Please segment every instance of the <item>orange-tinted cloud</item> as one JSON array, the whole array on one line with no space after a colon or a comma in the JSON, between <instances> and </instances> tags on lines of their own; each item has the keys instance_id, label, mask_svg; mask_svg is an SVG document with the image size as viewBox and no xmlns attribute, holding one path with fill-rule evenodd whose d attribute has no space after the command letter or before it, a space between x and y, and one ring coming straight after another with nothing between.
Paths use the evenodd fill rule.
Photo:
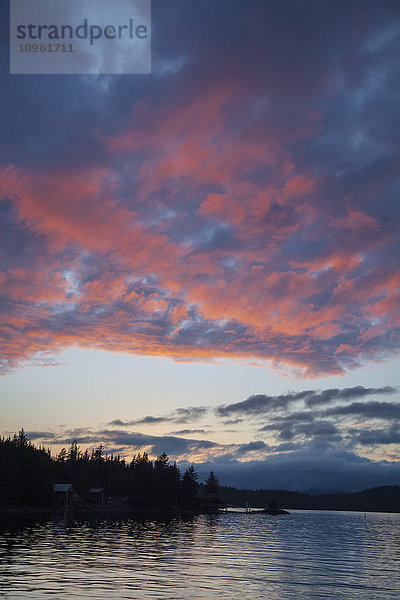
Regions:
<instances>
[{"instance_id":1,"label":"orange-tinted cloud","mask_svg":"<svg viewBox=\"0 0 400 600\"><path fill-rule=\"evenodd\" d=\"M399 350L397 193L393 178L396 156L390 105L393 74L384 51L371 60L368 27L342 65L345 50L331 62L332 49L338 46L328 22L310 31L308 19L299 37L298 23L264 32L264 23L281 23L275 13L265 20L267 8L258 6L231 17L242 32L233 46L231 39L216 36L206 47L196 31L183 35L189 68L182 66L166 77L156 59L154 76L132 87L132 80L109 80L107 91L99 92L98 83L81 82L89 112L79 105L64 128L44 130L35 154L13 152L14 166L4 158L0 174L1 230L1 342L5 369L72 345L141 354L166 355L181 360L210 360L222 357L244 357L301 369L309 374L336 373ZM376 109L384 96L383 83L378 92L370 89L374 71L386 80L387 110ZM220 14L219 28L226 26Z\"/></svg>"}]
</instances>

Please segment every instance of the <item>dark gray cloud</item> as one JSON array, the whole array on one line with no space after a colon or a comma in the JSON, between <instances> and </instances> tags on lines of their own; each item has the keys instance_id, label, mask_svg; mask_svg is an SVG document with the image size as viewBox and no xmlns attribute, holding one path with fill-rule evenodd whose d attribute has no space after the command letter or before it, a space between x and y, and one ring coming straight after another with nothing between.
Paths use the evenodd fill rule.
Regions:
<instances>
[{"instance_id":1,"label":"dark gray cloud","mask_svg":"<svg viewBox=\"0 0 400 600\"><path fill-rule=\"evenodd\" d=\"M174 411L173 415L173 420L177 423L187 423L200 420L202 418L206 415L209 409L206 407L190 407L186 408L179 408Z\"/></svg>"},{"instance_id":2,"label":"dark gray cloud","mask_svg":"<svg viewBox=\"0 0 400 600\"><path fill-rule=\"evenodd\" d=\"M202 434L210 433L210 431L209 430L199 429L183 429L176 431L170 432L170 435L181 435Z\"/></svg>"},{"instance_id":3,"label":"dark gray cloud","mask_svg":"<svg viewBox=\"0 0 400 600\"><path fill-rule=\"evenodd\" d=\"M321 413L325 416L339 417L344 416L358 416L368 418L387 420L396 419L400 419L400 403L394 403L373 401L368 403L358 402L354 402L350 404L341 406L337 406L326 410Z\"/></svg>"},{"instance_id":4,"label":"dark gray cloud","mask_svg":"<svg viewBox=\"0 0 400 600\"><path fill-rule=\"evenodd\" d=\"M128 425L128 422L123 421L119 419L115 419L107 423L107 425L111 426L124 427Z\"/></svg>"},{"instance_id":5,"label":"dark gray cloud","mask_svg":"<svg viewBox=\"0 0 400 600\"><path fill-rule=\"evenodd\" d=\"M390 439L397 440L396 430L391 429L388 434L390 423L400 417L400 405L395 402L380 402L373 400L366 402L348 402L355 398L367 398L380 395L389 396L397 393L397 388L389 386L372 388L358 385L350 388L319 390L306 390L273 396L261 394L251 396L243 401L227 405L222 405L213 409L216 415L222 419L225 426L243 423L249 418L263 419L264 424L256 430L262 434L271 434L274 446L270 446L272 452L280 451L282 440L286 444L288 449L298 447L299 443L311 442L329 444L335 444L339 447L350 449L362 445L379 445L379 439L383 439L385 444L389 444ZM193 423L209 414L212 409L203 407L178 408L167 415L155 417L149 416L137 420L127 421L115 420L111 423L117 427L127 427L140 424L160 424L174 422ZM387 423L387 428L380 430L372 429L370 424L360 430L353 428L346 433L339 425L348 417L363 419L378 419ZM171 432L170 435L183 436L210 433L207 429L186 428ZM224 419L227 415L242 415L238 418ZM240 454L231 454L233 458ZM325 408L329 404L334 406Z\"/></svg>"},{"instance_id":6,"label":"dark gray cloud","mask_svg":"<svg viewBox=\"0 0 400 600\"><path fill-rule=\"evenodd\" d=\"M348 429L348 436L351 440L353 444L356 444L368 446L387 445L394 444L400 444L400 427L397 423L386 428L372 428Z\"/></svg>"},{"instance_id":7,"label":"dark gray cloud","mask_svg":"<svg viewBox=\"0 0 400 600\"><path fill-rule=\"evenodd\" d=\"M302 448L303 444L296 443L292 442L283 442L273 447L273 451L277 453L286 452L291 452Z\"/></svg>"},{"instance_id":8,"label":"dark gray cloud","mask_svg":"<svg viewBox=\"0 0 400 600\"><path fill-rule=\"evenodd\" d=\"M218 444L207 440L197 440L181 438L173 436L160 437L156 442L153 442L151 450L153 454L159 455L165 452L174 459L178 459L181 454L186 453L195 453L199 451L208 450L218 447Z\"/></svg>"},{"instance_id":9,"label":"dark gray cloud","mask_svg":"<svg viewBox=\"0 0 400 600\"><path fill-rule=\"evenodd\" d=\"M357 398L362 398L373 395L393 395L398 389L389 386L378 388L366 388L362 386L356 386L352 388L334 389L330 389L322 391L308 390L297 392L289 392L285 394L275 396L271 396L260 394L250 396L246 400L231 404L221 406L216 409L216 413L220 416L226 416L232 414L254 415L252 416L266 415L273 418L273 411L279 411L287 409L289 406L297 402L303 401L306 406L311 407ZM302 413L305 419L309 413ZM296 419L295 415L287 417Z\"/></svg>"},{"instance_id":10,"label":"dark gray cloud","mask_svg":"<svg viewBox=\"0 0 400 600\"><path fill-rule=\"evenodd\" d=\"M324 439L327 441L340 443L342 439L340 432L334 423L324 420L307 423L292 423L284 421L275 423L265 426L259 430L261 432L274 431L278 433L278 438L284 440L289 441L299 437L299 436L304 437L309 440L319 440Z\"/></svg>"},{"instance_id":11,"label":"dark gray cloud","mask_svg":"<svg viewBox=\"0 0 400 600\"><path fill-rule=\"evenodd\" d=\"M48 441L52 442L54 440L55 434L47 431L27 431L26 434L28 438L28 439L33 440L39 439L44 441Z\"/></svg>"},{"instance_id":12,"label":"dark gray cloud","mask_svg":"<svg viewBox=\"0 0 400 600\"><path fill-rule=\"evenodd\" d=\"M328 421L316 421L316 422L304 424L298 424L294 429L294 435L303 435L307 437L312 438L318 436L322 436L326 437L337 436L339 432L338 428L332 423ZM337 438L340 439L340 436Z\"/></svg>"},{"instance_id":13,"label":"dark gray cloud","mask_svg":"<svg viewBox=\"0 0 400 600\"><path fill-rule=\"evenodd\" d=\"M287 424L283 421L277 421L273 423L270 423L258 429L259 432L275 431L279 431L284 428L286 427L288 428Z\"/></svg>"},{"instance_id":14,"label":"dark gray cloud","mask_svg":"<svg viewBox=\"0 0 400 600\"><path fill-rule=\"evenodd\" d=\"M218 445L208 440L196 440L167 435L163 436L146 435L138 433L130 433L122 431L106 430L98 431L97 438L104 439L105 441L127 447L136 448L138 449L144 446L149 446L152 453L157 455L165 452L175 457L182 453L186 453L190 451L194 451L200 449L209 449Z\"/></svg>"},{"instance_id":15,"label":"dark gray cloud","mask_svg":"<svg viewBox=\"0 0 400 600\"><path fill-rule=\"evenodd\" d=\"M398 424L390 426L393 421L400 419L400 404L396 403L372 401L368 402L355 402L348 404L343 404L324 410L295 412L284 416L273 416L267 424L259 428L258 431L275 433L279 439L290 441L300 437L310 440L324 439L331 442L335 441L340 446L353 447L359 444L364 445L374 445L395 443L398 438L397 430ZM344 435L343 431L336 426L347 417L377 420L387 422L387 427L383 429L372 429L366 424L360 429L354 428L348 429L348 435ZM351 395L347 397L355 397Z\"/></svg>"},{"instance_id":16,"label":"dark gray cloud","mask_svg":"<svg viewBox=\"0 0 400 600\"><path fill-rule=\"evenodd\" d=\"M158 424L168 422L172 420L170 417L163 417L145 416L145 417L135 420L123 421L119 419L115 419L107 424L109 425L121 427L128 427L141 424Z\"/></svg>"},{"instance_id":17,"label":"dark gray cloud","mask_svg":"<svg viewBox=\"0 0 400 600\"><path fill-rule=\"evenodd\" d=\"M246 444L242 444L235 450L234 454L236 457L241 456L257 451L264 451L269 449L270 447L262 441L253 441L255 442L250 442Z\"/></svg>"},{"instance_id":18,"label":"dark gray cloud","mask_svg":"<svg viewBox=\"0 0 400 600\"><path fill-rule=\"evenodd\" d=\"M350 400L358 398L363 398L368 396L381 395L392 395L398 391L396 387L386 386L378 388L368 388L361 386L356 386L351 388L335 389L329 389L317 392L313 392L306 398L305 403L308 407L313 407L318 405L329 404L335 401L339 401Z\"/></svg>"},{"instance_id":19,"label":"dark gray cloud","mask_svg":"<svg viewBox=\"0 0 400 600\"><path fill-rule=\"evenodd\" d=\"M278 422L282 424L289 424L297 422L312 422L315 417L315 413L308 411L301 411L278 417L272 417L272 422Z\"/></svg>"},{"instance_id":20,"label":"dark gray cloud","mask_svg":"<svg viewBox=\"0 0 400 600\"><path fill-rule=\"evenodd\" d=\"M147 416L134 422L130 424L156 424L165 422L170 420L170 419L166 417L161 417Z\"/></svg>"},{"instance_id":21,"label":"dark gray cloud","mask_svg":"<svg viewBox=\"0 0 400 600\"><path fill-rule=\"evenodd\" d=\"M260 394L249 396L246 400L231 404L217 407L216 411L217 415L224 417L233 414L255 415L264 414L270 414L270 411L277 410L281 410L287 408L292 403L299 400L303 400L309 392L305 391L303 392L290 392L287 394L275 396L271 396Z\"/></svg>"},{"instance_id":22,"label":"dark gray cloud","mask_svg":"<svg viewBox=\"0 0 400 600\"><path fill-rule=\"evenodd\" d=\"M306 390L273 396L261 394L254 395L241 402L218 406L213 409L204 406L177 409L164 416L153 417L149 416L133 421L113 420L114 427L127 427L140 424L165 424L173 422L193 423L214 412L223 422L224 426L245 423L249 419L261 420L261 426L254 431L258 436L264 434L266 440L243 445L228 445L225 453L223 445L210 446L211 454L225 457L226 460L246 457L249 453L267 451L272 453L300 451L307 444L317 445L324 450L333 446L349 450L359 449L364 446L385 446L398 442L398 431L392 423L400 417L400 405L396 402L369 400L365 402L351 402L352 399L394 395L398 389L392 386L368 387L359 385L349 388L332 388L325 390ZM210 429L190 427L170 432L167 436L189 436L193 434L210 434ZM386 425L379 429L366 422L359 429L357 425L346 429L345 425L349 418L363 420L377 420ZM165 439L166 448L178 451L178 442ZM183 453L190 451L190 446L185 442L179 442ZM154 445L154 451L161 451L162 443ZM235 418L226 419L227 415ZM231 430L225 429L226 434Z\"/></svg>"},{"instance_id":23,"label":"dark gray cloud","mask_svg":"<svg viewBox=\"0 0 400 600\"><path fill-rule=\"evenodd\" d=\"M232 444L220 445L219 450L221 452L216 453L213 459L216 463L231 461L239 460L239 459L248 461L250 457L254 457L255 452L259 456L265 455L268 452L273 451L273 447L269 446L264 442L259 440L243 444Z\"/></svg>"},{"instance_id":24,"label":"dark gray cloud","mask_svg":"<svg viewBox=\"0 0 400 600\"><path fill-rule=\"evenodd\" d=\"M207 414L209 409L205 407L191 407L187 408L178 408L164 416L156 416L148 415L142 418L124 421L119 419L115 419L107 424L109 425L120 427L129 427L137 425L154 425L171 422L179 424L177 423L189 423L197 421Z\"/></svg>"}]
</instances>

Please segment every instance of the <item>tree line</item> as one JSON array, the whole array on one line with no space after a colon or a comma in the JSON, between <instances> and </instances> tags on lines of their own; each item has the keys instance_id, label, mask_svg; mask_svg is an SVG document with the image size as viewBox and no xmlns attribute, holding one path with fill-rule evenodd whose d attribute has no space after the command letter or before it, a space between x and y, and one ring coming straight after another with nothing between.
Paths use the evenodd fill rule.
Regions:
<instances>
[{"instance_id":1,"label":"tree line","mask_svg":"<svg viewBox=\"0 0 400 600\"><path fill-rule=\"evenodd\" d=\"M194 510L205 509L223 504L244 507L248 501L252 507L263 507L270 504L273 498L281 508L315 510L350 510L400 512L400 486L382 486L351 493L311 494L282 490L270 490L266 489L252 490L221 486L212 470L204 484L198 482L198 475L192 465L182 473L175 463L171 463L165 452L152 461L146 453L136 454L129 463L119 456L106 455L102 443L91 451L81 451L75 440L68 449L63 448L56 457L52 457L50 450L41 446L35 447L23 430L11 437L0 437L0 508L21 506L46 507L53 504L53 484L58 483L71 483L81 500L89 499L89 489L102 487L113 498L123 500L133 509L171 509Z\"/></svg>"},{"instance_id":2,"label":"tree line","mask_svg":"<svg viewBox=\"0 0 400 600\"><path fill-rule=\"evenodd\" d=\"M49 449L34 446L23 430L11 437L0 438L0 507L24 506L43 507L51 505L53 501L53 484L58 483L71 483L80 499L89 499L89 489L94 488L103 488L111 498L124 500L131 508L196 510L200 508L198 474L191 465L182 473L175 463L171 463L165 452L152 461L145 452L134 455L131 461L127 462L119 456L106 455L102 443L90 452L86 449L82 452L75 440L68 449L63 448L56 457L52 457ZM202 487L206 495L205 504L215 502L220 484L212 471Z\"/></svg>"},{"instance_id":3,"label":"tree line","mask_svg":"<svg viewBox=\"0 0 400 600\"><path fill-rule=\"evenodd\" d=\"M271 490L265 489L253 490L222 486L218 492L221 499L229 505L238 506L244 506L248 501L252 507L263 507L270 504L273 498L281 507L289 509L320 510L331 510L383 512L400 512L400 485L382 486L365 489L357 492L312 494L283 490Z\"/></svg>"}]
</instances>

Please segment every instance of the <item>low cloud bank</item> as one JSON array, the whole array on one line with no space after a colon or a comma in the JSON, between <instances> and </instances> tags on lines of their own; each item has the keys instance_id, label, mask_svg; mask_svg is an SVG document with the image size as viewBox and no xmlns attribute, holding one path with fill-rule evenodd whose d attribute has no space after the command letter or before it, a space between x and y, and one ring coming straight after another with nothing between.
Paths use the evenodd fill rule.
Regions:
<instances>
[{"instance_id":1,"label":"low cloud bank","mask_svg":"<svg viewBox=\"0 0 400 600\"><path fill-rule=\"evenodd\" d=\"M213 469L223 485L253 489L284 489L294 491L317 493L322 492L350 492L382 485L397 485L400 480L400 462L390 462L384 461L376 462L339 449L319 452L313 448L286 454L273 455L262 461L241 462L234 460L209 462L195 465L202 478L206 476L209 471Z\"/></svg>"}]
</instances>

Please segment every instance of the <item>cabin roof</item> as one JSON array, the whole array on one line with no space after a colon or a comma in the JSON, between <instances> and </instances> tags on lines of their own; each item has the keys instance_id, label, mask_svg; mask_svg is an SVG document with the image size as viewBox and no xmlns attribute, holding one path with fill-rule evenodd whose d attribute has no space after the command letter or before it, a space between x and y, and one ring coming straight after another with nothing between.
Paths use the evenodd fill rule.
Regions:
<instances>
[{"instance_id":1,"label":"cabin roof","mask_svg":"<svg viewBox=\"0 0 400 600\"><path fill-rule=\"evenodd\" d=\"M65 484L54 484L53 488L54 492L65 492L73 490L72 485L73 484L67 483Z\"/></svg>"},{"instance_id":2,"label":"cabin roof","mask_svg":"<svg viewBox=\"0 0 400 600\"><path fill-rule=\"evenodd\" d=\"M89 491L89 493L99 493L104 491L104 488L90 488Z\"/></svg>"}]
</instances>

